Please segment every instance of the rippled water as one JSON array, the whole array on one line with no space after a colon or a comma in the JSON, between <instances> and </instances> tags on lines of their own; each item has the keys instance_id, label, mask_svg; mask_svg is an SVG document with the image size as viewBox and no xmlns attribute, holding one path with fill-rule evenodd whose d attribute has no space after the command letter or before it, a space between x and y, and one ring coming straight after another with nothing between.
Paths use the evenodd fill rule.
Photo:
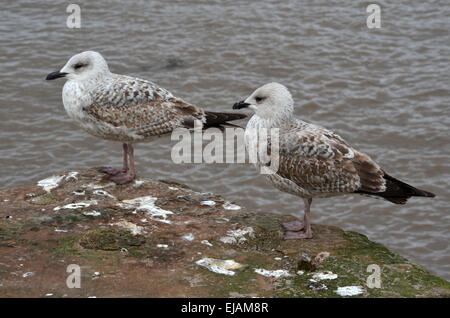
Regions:
<instances>
[{"instance_id":1,"label":"rippled water","mask_svg":"<svg viewBox=\"0 0 450 318\"><path fill-rule=\"evenodd\" d=\"M450 69L448 1L378 1L381 5L382 28L369 30L366 26L366 3L334 1L222 1L200 0L154 1L109 1L81 2L82 29L66 28L66 3L58 1L17 1L2 5L0 16L0 188L15 186L37 180L65 169L121 164L121 146L89 136L74 125L65 113L61 98L62 81L44 82L46 74L61 67L72 54L87 50L97 50L105 56L113 72L150 79L190 102L216 111L231 109L232 104L251 93L255 88L270 81L278 81L289 87L296 102L296 116L335 130L357 148L370 155L391 174L407 182L438 194L434 199L412 199L407 206L396 206L384 201L356 196L314 200L312 208L312 222L333 225L362 233L450 280L449 213L449 124L449 99ZM170 160L171 143L167 137L154 142L137 146L137 164L140 175L183 182L199 190L215 192L250 208L279 213L297 213L303 209L302 200L275 190L250 166L234 164L201 165L175 165Z\"/></svg>"}]
</instances>

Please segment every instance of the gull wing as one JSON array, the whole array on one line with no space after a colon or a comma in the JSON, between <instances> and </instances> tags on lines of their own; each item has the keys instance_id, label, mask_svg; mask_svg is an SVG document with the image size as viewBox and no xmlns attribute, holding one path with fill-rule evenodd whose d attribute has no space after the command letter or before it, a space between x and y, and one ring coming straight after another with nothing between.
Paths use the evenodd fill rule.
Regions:
<instances>
[{"instance_id":1,"label":"gull wing","mask_svg":"<svg viewBox=\"0 0 450 318\"><path fill-rule=\"evenodd\" d=\"M336 193L345 193L354 192L359 190L371 193L381 192L385 190L384 172L370 157L355 150L338 135L324 128L306 123L280 131L279 154L279 168L277 174L282 177L290 180L299 186L313 194Z\"/></svg>"},{"instance_id":2,"label":"gull wing","mask_svg":"<svg viewBox=\"0 0 450 318\"><path fill-rule=\"evenodd\" d=\"M115 127L124 127L132 133L146 137L166 134L178 127L191 127L194 120L197 119L203 122L204 116L204 111L200 108L190 104L179 98L174 97L170 92L149 81L134 78L126 76L120 76L107 83L102 83L95 91L92 97L92 102L89 106L82 108L86 113L97 120L111 125Z\"/></svg>"}]
</instances>

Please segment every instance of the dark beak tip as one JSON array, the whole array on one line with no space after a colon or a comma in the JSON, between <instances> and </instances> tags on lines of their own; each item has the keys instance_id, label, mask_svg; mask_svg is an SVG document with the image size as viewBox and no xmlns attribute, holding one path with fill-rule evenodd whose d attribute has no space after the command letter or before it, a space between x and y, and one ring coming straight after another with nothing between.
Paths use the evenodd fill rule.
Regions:
<instances>
[{"instance_id":1,"label":"dark beak tip","mask_svg":"<svg viewBox=\"0 0 450 318\"><path fill-rule=\"evenodd\" d=\"M233 109L241 109L249 106L250 104L244 102L244 101L240 101L238 102L233 105Z\"/></svg>"},{"instance_id":2,"label":"dark beak tip","mask_svg":"<svg viewBox=\"0 0 450 318\"><path fill-rule=\"evenodd\" d=\"M67 73L56 71L54 72L52 72L47 75L45 79L48 80L53 80L59 78L64 77L68 74Z\"/></svg>"}]
</instances>

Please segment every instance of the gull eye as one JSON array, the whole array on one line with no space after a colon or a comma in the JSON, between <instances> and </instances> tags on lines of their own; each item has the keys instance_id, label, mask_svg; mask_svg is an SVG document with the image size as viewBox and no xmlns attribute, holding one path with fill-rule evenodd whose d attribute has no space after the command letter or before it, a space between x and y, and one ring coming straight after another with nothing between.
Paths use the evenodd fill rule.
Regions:
<instances>
[{"instance_id":1,"label":"gull eye","mask_svg":"<svg viewBox=\"0 0 450 318\"><path fill-rule=\"evenodd\" d=\"M256 98L255 96L255 99L258 104L260 102L265 98L257 96Z\"/></svg>"},{"instance_id":2,"label":"gull eye","mask_svg":"<svg viewBox=\"0 0 450 318\"><path fill-rule=\"evenodd\" d=\"M79 69L87 65L82 63L77 63L72 67L76 70Z\"/></svg>"}]
</instances>

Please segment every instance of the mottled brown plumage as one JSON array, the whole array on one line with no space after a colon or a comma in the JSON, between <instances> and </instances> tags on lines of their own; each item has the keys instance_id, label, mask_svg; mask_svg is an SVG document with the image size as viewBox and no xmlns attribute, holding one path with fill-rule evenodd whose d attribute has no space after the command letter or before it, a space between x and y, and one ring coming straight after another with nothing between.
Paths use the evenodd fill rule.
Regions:
<instances>
[{"instance_id":1,"label":"mottled brown plumage","mask_svg":"<svg viewBox=\"0 0 450 318\"><path fill-rule=\"evenodd\" d=\"M104 169L106 173L113 175L112 180L120 184L131 181L135 178L133 150L132 143L149 141L157 137L170 133L177 128L192 128L197 121L202 128L213 127L221 127L230 121L247 117L240 114L206 112L201 108L193 105L175 96L167 90L147 80L111 73L106 62L98 52L87 51L73 56L60 71L49 74L46 79L53 79L64 77L68 79L63 89L63 102L68 115L83 129L91 134L104 139L122 142L124 151L124 161L122 169ZM128 167L127 159L130 155L130 167Z\"/></svg>"},{"instance_id":2,"label":"mottled brown plumage","mask_svg":"<svg viewBox=\"0 0 450 318\"><path fill-rule=\"evenodd\" d=\"M276 187L282 191L296 195L303 198L305 202L305 225L293 224L286 224L287 233L285 238L290 239L312 238L312 233L309 220L309 209L313 198L324 197L355 193L381 197L396 204L404 204L411 196L435 197L432 193L415 188L390 176L373 160L367 155L358 151L351 146L341 137L328 129L296 119L293 115L293 100L288 90L283 86L277 83L271 83L261 87L254 92L244 101L235 104L234 108L250 107L255 110L255 114L249 121L246 128L246 137L247 147L251 149L255 139L249 131L255 130L258 135L264 135L272 129L279 129L278 148L274 150L276 143L269 138L268 143L270 155L274 152L278 152L278 169L272 174L267 175L268 180ZM270 166L274 162L266 163L260 160L256 165L263 166ZM294 233L305 227L305 234Z\"/></svg>"}]
</instances>

